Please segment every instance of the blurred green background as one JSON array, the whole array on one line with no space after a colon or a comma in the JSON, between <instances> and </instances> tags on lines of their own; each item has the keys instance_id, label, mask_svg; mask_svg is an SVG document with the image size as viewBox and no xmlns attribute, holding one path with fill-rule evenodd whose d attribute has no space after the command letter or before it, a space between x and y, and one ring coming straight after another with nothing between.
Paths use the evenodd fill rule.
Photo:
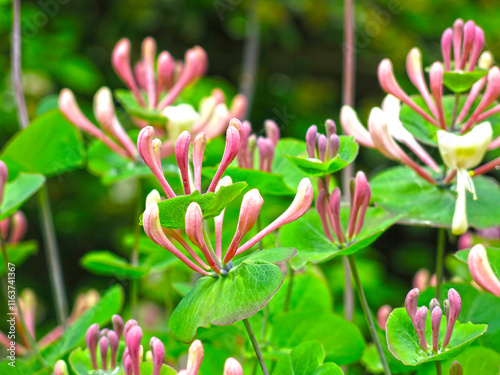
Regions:
<instances>
[{"instance_id":1,"label":"blurred green background","mask_svg":"<svg viewBox=\"0 0 500 375\"><path fill-rule=\"evenodd\" d=\"M24 86L30 115L35 116L39 108L54 107L60 89L67 87L73 90L82 105L89 107L94 93L102 84L115 89L124 87L111 68L110 55L115 43L122 37L131 38L134 56L138 56L140 43L147 36L154 36L160 50L167 50L180 59L187 48L200 44L207 52L209 59L208 77L216 77L237 92L240 79L243 51L246 35L249 0L127 0L115 1L42 0L22 2L22 57ZM260 47L254 99L249 119L257 132L265 119L274 119L281 128L282 135L303 138L310 124L322 125L327 117L337 122L341 105L343 5L341 1L305 0L258 0L257 13L260 24ZM474 1L397 0L377 1L356 1L356 106L363 122L372 106L379 105L384 95L378 84L376 73L378 64L385 57L392 59L400 84L411 93L415 92L405 73L406 54L414 46L421 47L425 66L441 58L439 41L442 33L457 18L472 19L485 30L487 48L497 57L500 44L500 33L497 29L500 3L492 0ZM102 290L119 280L93 276L78 265L79 259L89 250L120 249L122 236L133 229L135 223L133 198L136 188L131 182L105 187L85 170L78 170L50 180L49 185L68 296L71 302L78 291L92 286ZM377 242L375 251L366 254L366 270L363 274L369 297L375 305L400 303L417 269L433 266L435 230L397 226L389 231ZM0 0L0 141L2 145L17 131L18 126L10 81L10 53L11 3L7 0ZM39 294L42 305L40 320L49 327L55 321L44 254L42 249L19 270L17 282L20 288L31 287ZM376 152L362 149L355 166L371 176L388 167L391 163ZM25 208L30 227L27 237L42 243L36 206L32 200ZM341 272L329 272L330 283L342 285ZM380 289L380 278L384 278L387 291L401 281L391 295ZM382 260L376 268L370 267L370 259Z\"/></svg>"}]
</instances>

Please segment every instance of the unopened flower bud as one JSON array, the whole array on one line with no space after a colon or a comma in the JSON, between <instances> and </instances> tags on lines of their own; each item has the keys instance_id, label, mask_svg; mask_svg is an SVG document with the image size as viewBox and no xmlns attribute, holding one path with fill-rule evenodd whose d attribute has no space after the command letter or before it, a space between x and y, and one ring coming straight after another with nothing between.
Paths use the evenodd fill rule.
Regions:
<instances>
[{"instance_id":1,"label":"unopened flower bud","mask_svg":"<svg viewBox=\"0 0 500 375\"><path fill-rule=\"evenodd\" d=\"M103 370L107 370L108 359L109 341L107 337L103 336L99 341L99 345L101 356L101 360L102 368Z\"/></svg>"},{"instance_id":2,"label":"unopened flower bud","mask_svg":"<svg viewBox=\"0 0 500 375\"><path fill-rule=\"evenodd\" d=\"M336 134L337 130L337 128L335 122L331 119L327 119L325 122L326 135L328 139L329 138L334 134Z\"/></svg>"},{"instance_id":3,"label":"unopened flower bud","mask_svg":"<svg viewBox=\"0 0 500 375\"><path fill-rule=\"evenodd\" d=\"M459 64L459 70L464 69L471 50L473 45L476 28L475 24L471 19L465 23L463 30L464 31L463 35L463 48L461 58Z\"/></svg>"},{"instance_id":4,"label":"unopened flower bud","mask_svg":"<svg viewBox=\"0 0 500 375\"><path fill-rule=\"evenodd\" d=\"M478 64L479 68L486 70L490 69L490 68L493 64L494 59L493 56L490 51L484 51L479 58Z\"/></svg>"},{"instance_id":5,"label":"unopened flower bud","mask_svg":"<svg viewBox=\"0 0 500 375\"><path fill-rule=\"evenodd\" d=\"M116 73L120 78L132 91L137 101L143 106L145 106L144 101L140 93L134 78L131 67L130 62L130 55L131 47L129 39L124 38L118 42L113 50L112 57L112 65Z\"/></svg>"},{"instance_id":6,"label":"unopened flower bud","mask_svg":"<svg viewBox=\"0 0 500 375\"><path fill-rule=\"evenodd\" d=\"M428 344L425 336L425 332L426 322L428 311L427 307L423 306L418 309L415 315L415 328L419 341L421 347L426 353L428 350Z\"/></svg>"},{"instance_id":7,"label":"unopened flower bud","mask_svg":"<svg viewBox=\"0 0 500 375\"><path fill-rule=\"evenodd\" d=\"M429 285L430 273L427 269L421 269L416 272L416 273L413 279L413 287L418 289L421 290L425 290L428 286Z\"/></svg>"},{"instance_id":8,"label":"unopened flower bud","mask_svg":"<svg viewBox=\"0 0 500 375\"><path fill-rule=\"evenodd\" d=\"M406 298L405 301L405 307L408 314L414 325L415 327L415 317L417 312L418 306L418 300L420 292L418 288L414 288L408 293Z\"/></svg>"},{"instance_id":9,"label":"unopened flower bud","mask_svg":"<svg viewBox=\"0 0 500 375\"><path fill-rule=\"evenodd\" d=\"M189 150L191 139L191 134L187 131L183 131L177 139L175 147L175 152L177 164L180 172L182 184L183 184L185 194L189 195L191 192L189 177Z\"/></svg>"},{"instance_id":10,"label":"unopened flower bud","mask_svg":"<svg viewBox=\"0 0 500 375\"><path fill-rule=\"evenodd\" d=\"M265 123L266 137L272 142L274 146L276 146L280 138L280 131L278 126L275 121L270 120L266 120Z\"/></svg>"},{"instance_id":11,"label":"unopened flower bud","mask_svg":"<svg viewBox=\"0 0 500 375\"><path fill-rule=\"evenodd\" d=\"M316 156L315 152L316 148L317 128L315 125L311 125L307 131L306 136L306 146L309 158L315 158Z\"/></svg>"},{"instance_id":12,"label":"unopened flower bud","mask_svg":"<svg viewBox=\"0 0 500 375\"><path fill-rule=\"evenodd\" d=\"M431 318L432 338L432 348L434 353L437 353L439 349L439 333L442 316L442 312L441 307L437 306L432 310L431 314Z\"/></svg>"},{"instance_id":13,"label":"unopened flower bud","mask_svg":"<svg viewBox=\"0 0 500 375\"><path fill-rule=\"evenodd\" d=\"M15 244L21 241L24 236L26 232L27 226L27 221L25 216L22 211L17 211L12 215L11 222L11 227L12 227L9 239L9 244Z\"/></svg>"},{"instance_id":14,"label":"unopened flower bud","mask_svg":"<svg viewBox=\"0 0 500 375\"><path fill-rule=\"evenodd\" d=\"M69 374L67 365L66 364L63 360L58 360L55 365L54 368L54 375L67 375Z\"/></svg>"},{"instance_id":15,"label":"unopened flower bud","mask_svg":"<svg viewBox=\"0 0 500 375\"><path fill-rule=\"evenodd\" d=\"M195 189L201 192L201 175L203 160L204 153L206 146L207 142L207 138L205 133L199 133L195 138L193 144L193 161L194 177Z\"/></svg>"},{"instance_id":16,"label":"unopened flower bud","mask_svg":"<svg viewBox=\"0 0 500 375\"><path fill-rule=\"evenodd\" d=\"M430 302L429 306L429 310L432 314L432 312L436 307L440 307L440 305L439 301L435 298L433 298Z\"/></svg>"},{"instance_id":17,"label":"unopened flower bud","mask_svg":"<svg viewBox=\"0 0 500 375\"><path fill-rule=\"evenodd\" d=\"M235 359L231 357L226 360L224 368L224 374L222 375L243 375L243 369L240 363Z\"/></svg>"},{"instance_id":18,"label":"unopened flower bud","mask_svg":"<svg viewBox=\"0 0 500 375\"><path fill-rule=\"evenodd\" d=\"M107 335L109 342L110 350L111 354L110 359L110 369L112 372L115 368L117 364L117 359L119 343L119 337L115 331L111 330L110 330Z\"/></svg>"},{"instance_id":19,"label":"unopened flower bud","mask_svg":"<svg viewBox=\"0 0 500 375\"><path fill-rule=\"evenodd\" d=\"M163 344L158 338L154 337L150 340L151 353L152 357L153 367L152 375L159 375L161 371L161 368L164 362L165 356L165 348Z\"/></svg>"},{"instance_id":20,"label":"unopened flower bud","mask_svg":"<svg viewBox=\"0 0 500 375\"><path fill-rule=\"evenodd\" d=\"M462 305L461 298L457 291L451 287L448 292L449 310L447 314L446 313L447 319L447 324L445 337L442 344L442 351L446 348L450 341L455 323L460 315Z\"/></svg>"},{"instance_id":21,"label":"unopened flower bud","mask_svg":"<svg viewBox=\"0 0 500 375\"><path fill-rule=\"evenodd\" d=\"M325 162L326 151L327 147L327 141L326 136L322 134L318 134L317 139L317 148L319 159L323 162Z\"/></svg>"},{"instance_id":22,"label":"unopened flower bud","mask_svg":"<svg viewBox=\"0 0 500 375\"><path fill-rule=\"evenodd\" d=\"M124 337L124 340L127 341L127 337L128 333L133 327L138 326L137 320L131 319L126 322L123 333Z\"/></svg>"},{"instance_id":23,"label":"unopened flower bud","mask_svg":"<svg viewBox=\"0 0 500 375\"><path fill-rule=\"evenodd\" d=\"M139 365L141 361L141 342L143 335L142 329L138 326L133 326L128 332L126 336L125 341L132 364L132 369L133 367L134 374L140 374Z\"/></svg>"},{"instance_id":24,"label":"unopened flower bud","mask_svg":"<svg viewBox=\"0 0 500 375\"><path fill-rule=\"evenodd\" d=\"M159 193L156 189L153 189L148 195L146 199L146 207L147 207L151 204L157 204L161 202L161 197Z\"/></svg>"},{"instance_id":25,"label":"unopened flower bud","mask_svg":"<svg viewBox=\"0 0 500 375\"><path fill-rule=\"evenodd\" d=\"M456 361L453 361L449 369L449 375L463 375L463 371L462 367L460 363Z\"/></svg>"},{"instance_id":26,"label":"unopened flower bud","mask_svg":"<svg viewBox=\"0 0 500 375\"><path fill-rule=\"evenodd\" d=\"M96 354L97 347L99 335L100 333L99 326L96 322L95 324L91 325L87 331L85 338L85 341L89 351L93 368L96 370L98 369Z\"/></svg>"},{"instance_id":27,"label":"unopened flower bud","mask_svg":"<svg viewBox=\"0 0 500 375\"><path fill-rule=\"evenodd\" d=\"M340 146L340 141L339 137L335 134L332 134L329 139L329 158L334 158L337 156Z\"/></svg>"},{"instance_id":28,"label":"unopened flower bud","mask_svg":"<svg viewBox=\"0 0 500 375\"><path fill-rule=\"evenodd\" d=\"M474 38L469 60L468 65L468 71L473 71L475 68L479 57L483 48L485 40L485 36L483 31L480 27L476 26L475 27Z\"/></svg>"},{"instance_id":29,"label":"unopened flower bud","mask_svg":"<svg viewBox=\"0 0 500 375\"><path fill-rule=\"evenodd\" d=\"M446 71L450 71L451 67L450 61L451 53L451 47L452 43L453 33L451 28L447 28L442 35L441 42L441 49L445 66Z\"/></svg>"},{"instance_id":30,"label":"unopened flower bud","mask_svg":"<svg viewBox=\"0 0 500 375\"><path fill-rule=\"evenodd\" d=\"M379 326L382 330L386 330L387 322L389 316L392 311L392 307L388 305L384 305L378 310L377 315L377 322Z\"/></svg>"},{"instance_id":31,"label":"unopened flower bud","mask_svg":"<svg viewBox=\"0 0 500 375\"><path fill-rule=\"evenodd\" d=\"M500 281L493 270L488 259L485 247L480 244L473 246L468 256L468 267L474 281L484 289L500 298Z\"/></svg>"},{"instance_id":32,"label":"unopened flower bud","mask_svg":"<svg viewBox=\"0 0 500 375\"><path fill-rule=\"evenodd\" d=\"M112 319L111 319L114 332L117 334L118 338L121 338L122 334L123 334L124 324L122 317L119 315L116 314L112 316Z\"/></svg>"},{"instance_id":33,"label":"unopened flower bud","mask_svg":"<svg viewBox=\"0 0 500 375\"><path fill-rule=\"evenodd\" d=\"M197 374L199 370L204 355L204 351L203 346L200 340L195 340L191 345L189 349L188 361L187 366L187 374Z\"/></svg>"}]
</instances>

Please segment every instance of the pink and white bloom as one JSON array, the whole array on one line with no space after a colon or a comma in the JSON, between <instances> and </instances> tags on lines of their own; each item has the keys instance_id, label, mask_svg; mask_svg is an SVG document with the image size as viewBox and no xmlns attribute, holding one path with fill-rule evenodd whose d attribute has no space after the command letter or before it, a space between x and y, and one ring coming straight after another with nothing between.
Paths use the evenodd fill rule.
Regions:
<instances>
[{"instance_id":1,"label":"pink and white bloom","mask_svg":"<svg viewBox=\"0 0 500 375\"><path fill-rule=\"evenodd\" d=\"M488 260L486 250L483 245L479 244L473 247L470 252L468 258L468 262L469 270L474 280L480 287L497 296L500 297L500 281L494 272Z\"/></svg>"}]
</instances>

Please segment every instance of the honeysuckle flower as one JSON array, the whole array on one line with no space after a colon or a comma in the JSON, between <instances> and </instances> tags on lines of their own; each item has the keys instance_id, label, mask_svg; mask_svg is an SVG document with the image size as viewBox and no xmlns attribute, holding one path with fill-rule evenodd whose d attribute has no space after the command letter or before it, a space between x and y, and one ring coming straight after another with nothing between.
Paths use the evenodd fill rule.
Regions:
<instances>
[{"instance_id":1,"label":"honeysuckle flower","mask_svg":"<svg viewBox=\"0 0 500 375\"><path fill-rule=\"evenodd\" d=\"M437 353L439 349L439 332L442 316L442 311L440 307L439 306L435 306L431 311L431 318L432 340L432 349L434 353Z\"/></svg>"},{"instance_id":2,"label":"honeysuckle flower","mask_svg":"<svg viewBox=\"0 0 500 375\"><path fill-rule=\"evenodd\" d=\"M102 336L99 341L99 346L101 357L102 368L103 370L107 370L108 358L109 340L106 336Z\"/></svg>"},{"instance_id":3,"label":"honeysuckle flower","mask_svg":"<svg viewBox=\"0 0 500 375\"><path fill-rule=\"evenodd\" d=\"M188 375L197 374L201 365L204 355L204 351L203 346L200 340L195 340L191 345L189 349L189 353L188 357L187 368L186 370Z\"/></svg>"},{"instance_id":4,"label":"honeysuckle flower","mask_svg":"<svg viewBox=\"0 0 500 375\"><path fill-rule=\"evenodd\" d=\"M161 371L161 367L164 362L165 356L165 347L163 343L158 338L154 337L152 337L150 341L151 353L153 365L153 374L159 374Z\"/></svg>"},{"instance_id":5,"label":"honeysuckle flower","mask_svg":"<svg viewBox=\"0 0 500 375\"><path fill-rule=\"evenodd\" d=\"M67 365L66 364L63 360L58 360L55 365L54 368L54 375L67 375L69 374Z\"/></svg>"},{"instance_id":6,"label":"honeysuckle flower","mask_svg":"<svg viewBox=\"0 0 500 375\"><path fill-rule=\"evenodd\" d=\"M95 324L91 325L87 331L85 337L85 342L89 351L90 356L93 368L96 370L98 369L97 358L96 353L99 336L100 330L99 326L96 322Z\"/></svg>"},{"instance_id":7,"label":"honeysuckle flower","mask_svg":"<svg viewBox=\"0 0 500 375\"><path fill-rule=\"evenodd\" d=\"M386 330L387 322L388 319L390 314L393 310L391 306L387 305L384 305L379 308L376 318L377 318L377 323L382 330Z\"/></svg>"},{"instance_id":8,"label":"honeysuckle flower","mask_svg":"<svg viewBox=\"0 0 500 375\"><path fill-rule=\"evenodd\" d=\"M445 337L442 344L441 349L445 349L449 342L451 338L454 326L459 316L461 311L462 305L461 297L455 289L451 288L448 292L448 298L445 302L445 310L447 325Z\"/></svg>"},{"instance_id":9,"label":"honeysuckle flower","mask_svg":"<svg viewBox=\"0 0 500 375\"><path fill-rule=\"evenodd\" d=\"M427 307L421 306L417 311L414 317L414 324L415 330L417 334L421 348L426 352L428 351L428 344L425 335L425 330L426 322L428 311Z\"/></svg>"},{"instance_id":10,"label":"honeysuckle flower","mask_svg":"<svg viewBox=\"0 0 500 375\"><path fill-rule=\"evenodd\" d=\"M468 267L473 279L480 287L497 296L500 297L500 281L494 272L488 260L486 250L482 244L476 244L471 250L468 256Z\"/></svg>"},{"instance_id":11,"label":"honeysuckle flower","mask_svg":"<svg viewBox=\"0 0 500 375\"><path fill-rule=\"evenodd\" d=\"M143 334L141 327L137 325L133 327L129 330L125 339L126 347L127 345L128 352L132 365L133 372L136 374L140 374L139 365L141 361L141 342Z\"/></svg>"},{"instance_id":12,"label":"honeysuckle flower","mask_svg":"<svg viewBox=\"0 0 500 375\"><path fill-rule=\"evenodd\" d=\"M242 168L253 169L254 167L254 154L256 147L258 151L259 167L259 170L268 172L272 172L272 164L276 146L280 137L280 132L279 128L275 122L271 120L265 120L265 129L266 135L265 137L253 135L251 124L247 121L242 122L241 141L241 146L237 156L238 166Z\"/></svg>"},{"instance_id":13,"label":"honeysuckle flower","mask_svg":"<svg viewBox=\"0 0 500 375\"><path fill-rule=\"evenodd\" d=\"M439 151L444 162L449 168L456 171L457 175L457 199L452 226L452 233L456 235L465 233L468 228L466 209L466 190L473 194L474 199L477 199L473 182L468 170L473 168L481 162L486 152L492 137L492 129L489 121L475 127L468 133L464 135L457 135L443 131L438 131L437 135Z\"/></svg>"},{"instance_id":14,"label":"honeysuckle flower","mask_svg":"<svg viewBox=\"0 0 500 375\"><path fill-rule=\"evenodd\" d=\"M104 87L99 90L94 97L94 113L103 130L100 129L89 120L81 111L71 90L67 89L63 89L59 96L59 108L69 121L79 129L102 141L107 147L121 156L132 160L136 160L138 152L133 142L123 128L116 116L109 89Z\"/></svg>"},{"instance_id":15,"label":"honeysuckle flower","mask_svg":"<svg viewBox=\"0 0 500 375\"><path fill-rule=\"evenodd\" d=\"M224 374L222 375L243 375L243 369L240 363L235 359L231 357L226 360L224 367Z\"/></svg>"},{"instance_id":16,"label":"honeysuckle flower","mask_svg":"<svg viewBox=\"0 0 500 375\"><path fill-rule=\"evenodd\" d=\"M175 106L169 106L164 109L162 113L167 118L167 122L168 134L170 139L175 139L184 131L192 129L193 126L200 116L192 106L188 104L180 104Z\"/></svg>"}]
</instances>

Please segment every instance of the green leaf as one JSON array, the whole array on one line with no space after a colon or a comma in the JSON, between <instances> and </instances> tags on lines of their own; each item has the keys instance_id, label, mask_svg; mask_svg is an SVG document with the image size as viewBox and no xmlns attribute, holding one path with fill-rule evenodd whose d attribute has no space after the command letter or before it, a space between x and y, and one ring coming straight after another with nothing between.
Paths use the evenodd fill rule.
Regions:
<instances>
[{"instance_id":1,"label":"green leaf","mask_svg":"<svg viewBox=\"0 0 500 375\"><path fill-rule=\"evenodd\" d=\"M207 327L211 324L218 325L228 325L251 316L261 309L277 291L281 285L284 277L282 272L278 266L259 260L244 260L242 263L232 268L226 276L218 277L202 277L181 301L170 317L169 326L172 334L182 342L191 342L196 335L198 327Z\"/></svg>"},{"instance_id":2,"label":"green leaf","mask_svg":"<svg viewBox=\"0 0 500 375\"><path fill-rule=\"evenodd\" d=\"M149 269L143 266L133 266L125 259L120 257L113 253L108 251L91 251L79 260L82 267L91 272L97 275L110 276L114 276L120 279L137 279L149 274Z\"/></svg>"},{"instance_id":3,"label":"green leaf","mask_svg":"<svg viewBox=\"0 0 500 375\"><path fill-rule=\"evenodd\" d=\"M200 206L203 213L203 218L208 219L212 218L220 214L223 209L246 188L247 184L244 182L239 182L226 187L222 187L215 193L212 192L203 194L197 191L189 195L172 198L164 200L158 204L160 213L159 214L162 227L181 229L185 228L185 216L188 206L193 202L197 202Z\"/></svg>"},{"instance_id":4,"label":"green leaf","mask_svg":"<svg viewBox=\"0 0 500 375\"><path fill-rule=\"evenodd\" d=\"M256 251L249 255L241 259L236 260L233 264L238 264L245 260L257 261L261 261L273 264L280 263L288 260L292 258L297 254L297 250L295 248L287 247L279 247L281 248L264 249L266 250Z\"/></svg>"},{"instance_id":5,"label":"green leaf","mask_svg":"<svg viewBox=\"0 0 500 375\"><path fill-rule=\"evenodd\" d=\"M365 346L362 334L357 327L353 323L328 312L321 312L302 311L287 313L273 319L272 324L273 329L271 340L272 344L281 349L292 348L307 340L318 340L323 346L326 353L326 360L334 362L339 365L350 363L355 361L362 357Z\"/></svg>"},{"instance_id":6,"label":"green leaf","mask_svg":"<svg viewBox=\"0 0 500 375\"><path fill-rule=\"evenodd\" d=\"M283 176L258 170L234 167L230 167L225 170L224 176L230 176L233 182L246 182L249 189L258 189L261 194L266 194L280 196L295 196L295 191L286 184ZM215 175L217 168L203 168L203 175L212 179L214 175Z\"/></svg>"},{"instance_id":7,"label":"green leaf","mask_svg":"<svg viewBox=\"0 0 500 375\"><path fill-rule=\"evenodd\" d=\"M62 337L55 347L50 351L46 357L47 362L52 366L59 359L78 345L83 344L86 332L89 326L95 323L102 325L110 321L113 314L119 313L123 304L124 296L122 286L116 285L107 290L98 303L88 310L81 316L67 329Z\"/></svg>"},{"instance_id":8,"label":"green leaf","mask_svg":"<svg viewBox=\"0 0 500 375\"><path fill-rule=\"evenodd\" d=\"M396 308L390 315L387 324L387 340L389 348L395 357L407 365L415 366L419 364L431 361L443 361L454 357L467 348L473 341L486 332L487 326L482 324L476 325L470 322L463 324L456 322L450 342L447 348L442 352L434 354L431 349L426 353L420 347L418 338L410 318L404 308ZM426 338L428 343L432 343L432 335L430 317L430 312L426 324ZM442 319L439 334L439 343L443 341L446 330L446 319Z\"/></svg>"},{"instance_id":9,"label":"green leaf","mask_svg":"<svg viewBox=\"0 0 500 375\"><path fill-rule=\"evenodd\" d=\"M451 191L449 187L441 188L431 184L421 178L410 168L403 166L391 168L378 174L370 182L373 198L376 204L388 211L397 214L407 214L400 222L411 225L418 225L436 227L451 227L457 195L455 191ZM467 215L470 226L480 229L484 229L497 226L500 221L500 191L495 180L482 176L473 178L478 200L473 200L472 194L467 194Z\"/></svg>"},{"instance_id":10,"label":"green leaf","mask_svg":"<svg viewBox=\"0 0 500 375\"><path fill-rule=\"evenodd\" d=\"M315 340L314 340L304 342L293 348L290 354L279 362L276 368L273 372L273 375L316 375L320 374L325 375L342 375L343 373L340 367L333 363L323 364L325 356L325 352L321 343Z\"/></svg>"},{"instance_id":11,"label":"green leaf","mask_svg":"<svg viewBox=\"0 0 500 375\"><path fill-rule=\"evenodd\" d=\"M30 366L21 361L17 356L14 363L8 358L3 359L0 363L0 373L7 375L34 375L33 372L34 369ZM13 363L13 365L9 364Z\"/></svg>"},{"instance_id":12,"label":"green leaf","mask_svg":"<svg viewBox=\"0 0 500 375\"><path fill-rule=\"evenodd\" d=\"M457 72L453 71L448 71L444 72L443 79L443 84L454 93L462 93L467 91L479 80L488 74L488 70L476 70L468 72L461 71Z\"/></svg>"},{"instance_id":13,"label":"green leaf","mask_svg":"<svg viewBox=\"0 0 500 375\"><path fill-rule=\"evenodd\" d=\"M282 227L279 232L279 241L282 246L293 246L297 248L299 252L297 256L290 261L294 269L301 269L307 262L316 263L320 263L328 260L340 255L348 255L353 254L365 248L375 241L380 235L392 225L396 223L402 216L396 216L385 211L378 207L369 207L366 213L363 227L358 236L353 241L342 248L336 244L331 242L324 234L319 216L316 210L311 210L305 215L299 219ZM346 229L349 213L349 207L341 207L341 222Z\"/></svg>"},{"instance_id":14,"label":"green leaf","mask_svg":"<svg viewBox=\"0 0 500 375\"><path fill-rule=\"evenodd\" d=\"M114 90L114 95L120 103L130 115L148 121L162 124L166 124L167 118L163 115L161 111L155 109L145 108L139 105L132 92L127 90L122 89Z\"/></svg>"},{"instance_id":15,"label":"green leaf","mask_svg":"<svg viewBox=\"0 0 500 375\"><path fill-rule=\"evenodd\" d=\"M275 154L272 165L272 172L283 176L285 183L294 191L304 177L308 177L308 175L295 165L288 160L284 155L294 156L298 156L303 153L306 148L306 145L304 141L291 138L281 138L278 142L275 149Z\"/></svg>"},{"instance_id":16,"label":"green leaf","mask_svg":"<svg viewBox=\"0 0 500 375\"><path fill-rule=\"evenodd\" d=\"M41 188L45 181L45 177L40 174L34 174L20 173L15 180L6 184L5 188L3 201L1 202L0 209L0 220L3 220L13 214L37 191Z\"/></svg>"},{"instance_id":17,"label":"green leaf","mask_svg":"<svg viewBox=\"0 0 500 375\"><path fill-rule=\"evenodd\" d=\"M26 261L28 257L36 253L38 249L38 245L36 241L28 241L15 244L6 244L7 252L10 263L14 264L16 268ZM0 264L0 276L3 276L5 273L5 265L3 261Z\"/></svg>"},{"instance_id":18,"label":"green leaf","mask_svg":"<svg viewBox=\"0 0 500 375\"><path fill-rule=\"evenodd\" d=\"M48 177L57 175L80 167L83 162L84 149L81 135L74 125L67 121L60 111L56 109L47 112L33 120L27 128L17 133L4 148L0 157L7 165L10 174L13 178L20 172L39 173Z\"/></svg>"},{"instance_id":19,"label":"green leaf","mask_svg":"<svg viewBox=\"0 0 500 375\"><path fill-rule=\"evenodd\" d=\"M500 316L497 311L500 311L500 298L494 295L487 293L480 293L469 307L465 319L474 323L483 323L488 325L488 331L482 336L478 340L481 345L496 349L500 348Z\"/></svg>"},{"instance_id":20,"label":"green leaf","mask_svg":"<svg viewBox=\"0 0 500 375\"><path fill-rule=\"evenodd\" d=\"M487 255L488 260L496 277L500 279L500 248L485 247ZM462 261L466 263L468 262L468 256L471 249L464 249L466 250L461 250L456 253L455 252L455 256Z\"/></svg>"},{"instance_id":21,"label":"green leaf","mask_svg":"<svg viewBox=\"0 0 500 375\"><path fill-rule=\"evenodd\" d=\"M69 364L71 369L78 375L87 375L93 372L94 370L91 363L90 354L88 349L77 348L70 353L69 358ZM100 355L98 355L97 358L100 364Z\"/></svg>"},{"instance_id":22,"label":"green leaf","mask_svg":"<svg viewBox=\"0 0 500 375\"><path fill-rule=\"evenodd\" d=\"M349 164L353 162L357 155L359 147L352 136L339 136L340 140L340 148L337 156L328 162L322 162L317 159L302 158L289 155L284 155L288 159L302 170L302 171L311 176L318 177L324 177L345 168Z\"/></svg>"}]
</instances>

